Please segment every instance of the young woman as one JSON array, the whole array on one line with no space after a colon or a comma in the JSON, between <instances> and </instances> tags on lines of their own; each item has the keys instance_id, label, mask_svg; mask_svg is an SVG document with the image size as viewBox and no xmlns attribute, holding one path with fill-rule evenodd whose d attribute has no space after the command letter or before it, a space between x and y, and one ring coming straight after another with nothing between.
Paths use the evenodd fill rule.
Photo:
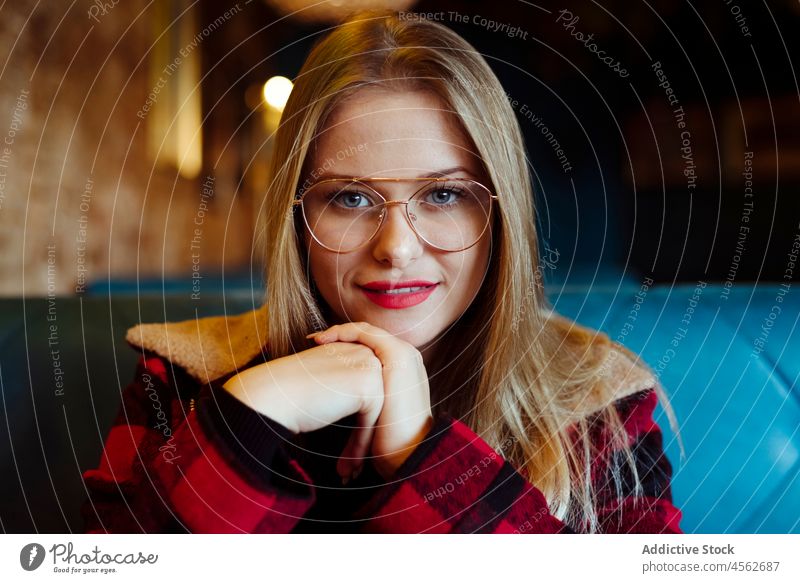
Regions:
<instances>
[{"instance_id":1,"label":"young woman","mask_svg":"<svg viewBox=\"0 0 800 583\"><path fill-rule=\"evenodd\" d=\"M88 532L210 532L679 532L680 511L671 504L671 467L663 451L661 433L652 416L659 397L669 407L655 376L630 352L601 334L558 316L547 308L538 266L533 200L521 132L502 88L483 58L457 34L437 23L372 13L351 18L316 45L298 76L277 132L266 207L266 301L245 315L132 327L126 339L142 352L135 379L127 388L99 468L84 473L90 496L83 508Z\"/></svg>"}]
</instances>

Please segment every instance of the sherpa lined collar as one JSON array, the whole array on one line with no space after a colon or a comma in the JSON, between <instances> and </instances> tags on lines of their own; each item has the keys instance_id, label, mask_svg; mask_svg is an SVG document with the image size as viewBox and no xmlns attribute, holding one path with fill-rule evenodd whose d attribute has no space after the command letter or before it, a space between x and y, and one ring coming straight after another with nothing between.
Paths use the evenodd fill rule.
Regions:
<instances>
[{"instance_id":1,"label":"sherpa lined collar","mask_svg":"<svg viewBox=\"0 0 800 583\"><path fill-rule=\"evenodd\" d=\"M267 326L268 316L265 304L256 309L239 315L206 317L177 322L138 324L127 331L126 340L134 347L151 351L186 370L193 378L204 384L241 369L261 352L267 341ZM587 396L580 415L587 415L608 406L614 401L652 387L658 382L648 368L639 362L635 354L609 339L605 334L596 333L590 350L608 351L604 372ZM562 345L566 351L576 345L568 339L583 334L595 335L594 331L553 312L548 312L548 324L555 326L564 340Z\"/></svg>"}]
</instances>

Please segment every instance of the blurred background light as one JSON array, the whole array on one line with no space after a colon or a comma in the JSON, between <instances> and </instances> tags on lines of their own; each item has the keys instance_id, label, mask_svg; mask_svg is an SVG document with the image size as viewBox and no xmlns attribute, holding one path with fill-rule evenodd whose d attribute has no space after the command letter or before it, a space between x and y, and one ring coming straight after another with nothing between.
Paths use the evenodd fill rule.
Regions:
<instances>
[{"instance_id":1,"label":"blurred background light","mask_svg":"<svg viewBox=\"0 0 800 583\"><path fill-rule=\"evenodd\" d=\"M293 85L291 80L283 76L273 76L263 86L262 94L264 102L270 107L282 112L284 108L292 89Z\"/></svg>"}]
</instances>

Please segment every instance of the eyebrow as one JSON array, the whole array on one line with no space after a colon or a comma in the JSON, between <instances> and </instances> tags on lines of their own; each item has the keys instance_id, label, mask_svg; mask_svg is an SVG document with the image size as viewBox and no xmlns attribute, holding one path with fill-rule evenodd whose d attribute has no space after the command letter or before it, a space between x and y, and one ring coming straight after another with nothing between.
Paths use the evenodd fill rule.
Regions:
<instances>
[{"instance_id":1,"label":"eyebrow","mask_svg":"<svg viewBox=\"0 0 800 583\"><path fill-rule=\"evenodd\" d=\"M464 167L462 165L435 171L417 176L417 178L433 178L453 175L462 172L474 177L474 174ZM343 175L331 173L330 174L326 174L319 175L318 180L341 179L351 179L354 177L350 175ZM365 180L369 180L370 177L356 177Z\"/></svg>"}]
</instances>

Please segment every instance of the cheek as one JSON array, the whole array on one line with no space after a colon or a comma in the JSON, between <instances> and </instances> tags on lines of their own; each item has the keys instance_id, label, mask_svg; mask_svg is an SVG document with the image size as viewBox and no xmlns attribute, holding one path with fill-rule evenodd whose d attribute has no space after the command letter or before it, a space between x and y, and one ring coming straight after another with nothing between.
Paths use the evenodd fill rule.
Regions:
<instances>
[{"instance_id":1,"label":"cheek","mask_svg":"<svg viewBox=\"0 0 800 583\"><path fill-rule=\"evenodd\" d=\"M311 248L309 259L310 269L310 275L313 279L317 288L329 304L338 302L342 292L339 288L344 285L343 281L350 268L351 258L321 249L316 245Z\"/></svg>"},{"instance_id":2,"label":"cheek","mask_svg":"<svg viewBox=\"0 0 800 583\"><path fill-rule=\"evenodd\" d=\"M466 271L467 277L465 280L465 285L469 290L468 292L470 300L478 293L486 275L488 268L491 249L489 239L481 242L470 250L471 253L464 267Z\"/></svg>"},{"instance_id":3,"label":"cheek","mask_svg":"<svg viewBox=\"0 0 800 583\"><path fill-rule=\"evenodd\" d=\"M465 252L452 254L452 256L441 258L440 263L445 272L449 283L447 304L451 305L454 310L463 310L467 308L480 289L488 266L489 254L489 247L479 243Z\"/></svg>"},{"instance_id":4,"label":"cheek","mask_svg":"<svg viewBox=\"0 0 800 583\"><path fill-rule=\"evenodd\" d=\"M327 291L331 281L335 283L336 268L335 261L333 261L322 251L312 248L308 257L310 268L310 274L313 278L317 287L321 290Z\"/></svg>"},{"instance_id":5,"label":"cheek","mask_svg":"<svg viewBox=\"0 0 800 583\"><path fill-rule=\"evenodd\" d=\"M492 239L487 236L477 245L478 250L476 253L476 259L477 269L483 274L488 270L488 266L491 253Z\"/></svg>"},{"instance_id":6,"label":"cheek","mask_svg":"<svg viewBox=\"0 0 800 583\"><path fill-rule=\"evenodd\" d=\"M464 271L465 277L464 282L472 287L479 286L488 268L488 264L490 255L490 244L488 239L484 239L466 252L467 256L463 258L463 263L461 267Z\"/></svg>"}]
</instances>

